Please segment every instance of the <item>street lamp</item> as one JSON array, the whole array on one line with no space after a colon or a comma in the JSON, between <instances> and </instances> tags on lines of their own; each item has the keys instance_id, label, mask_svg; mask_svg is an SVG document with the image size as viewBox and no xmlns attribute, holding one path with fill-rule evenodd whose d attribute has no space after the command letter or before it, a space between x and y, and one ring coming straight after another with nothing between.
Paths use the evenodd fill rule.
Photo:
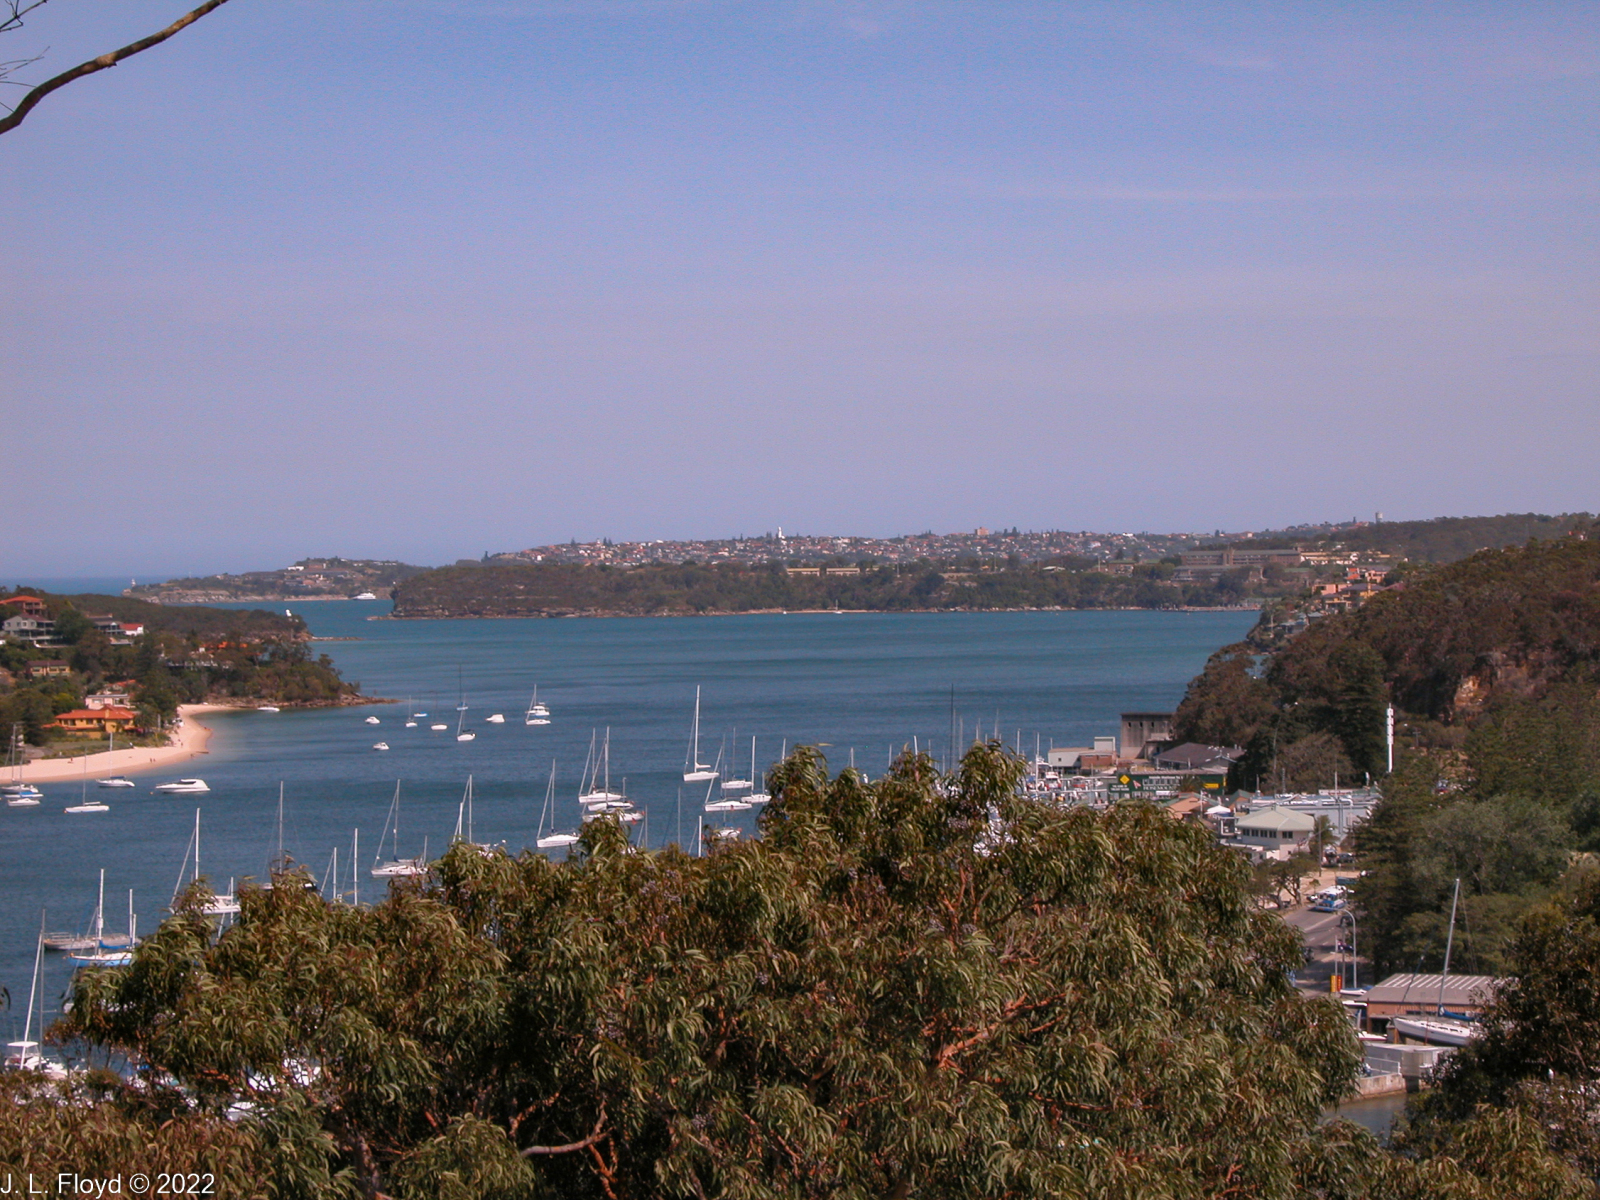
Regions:
<instances>
[{"instance_id":1,"label":"street lamp","mask_svg":"<svg viewBox=\"0 0 1600 1200\"><path fill-rule=\"evenodd\" d=\"M1355 917L1353 912L1347 908L1341 912L1340 921L1341 925L1348 921L1351 928L1351 935L1349 952L1351 976L1351 986L1354 991L1358 989L1357 926Z\"/></svg>"}]
</instances>

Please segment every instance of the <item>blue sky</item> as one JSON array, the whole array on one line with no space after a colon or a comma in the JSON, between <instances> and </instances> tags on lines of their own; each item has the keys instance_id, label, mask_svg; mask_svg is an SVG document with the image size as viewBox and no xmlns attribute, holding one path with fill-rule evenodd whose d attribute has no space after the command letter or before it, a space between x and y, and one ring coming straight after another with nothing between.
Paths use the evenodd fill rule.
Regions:
<instances>
[{"instance_id":1,"label":"blue sky","mask_svg":"<svg viewBox=\"0 0 1600 1200\"><path fill-rule=\"evenodd\" d=\"M883 534L990 526L1111 529L1258 528L1310 520L1597 508L1600 5L1119 4L909 0L233 0L165 45L53 95L0 144L3 412L12 510L0 575L150 573L250 569L323 552L435 562L557 540L713 536L786 530ZM0 44L5 59L49 49L34 79L160 27L185 6L152 0L54 0Z\"/></svg>"}]
</instances>

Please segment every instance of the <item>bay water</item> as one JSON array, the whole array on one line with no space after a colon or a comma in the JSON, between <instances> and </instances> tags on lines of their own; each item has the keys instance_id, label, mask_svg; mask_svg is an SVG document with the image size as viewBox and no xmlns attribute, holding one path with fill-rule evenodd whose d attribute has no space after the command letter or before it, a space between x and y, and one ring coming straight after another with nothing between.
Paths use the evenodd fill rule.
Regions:
<instances>
[{"instance_id":1,"label":"bay water","mask_svg":"<svg viewBox=\"0 0 1600 1200\"><path fill-rule=\"evenodd\" d=\"M686 618L387 621L388 601L328 601L291 604L317 637L344 639L312 644L365 692L394 703L336 709L218 713L202 718L215 731L207 754L171 767L133 774L136 790L86 789L112 807L106 814L67 815L84 785L46 783L37 809L1 809L0 982L10 991L9 1037L21 1038L41 910L51 930L86 929L104 867L108 930L125 930L130 888L142 932L158 924L172 898L199 808L201 871L219 890L233 881L264 878L279 846L278 796L283 789L282 850L327 887L373 900L384 886L369 876L397 780L401 787L399 855L438 854L448 846L471 775L473 838L519 852L535 840L552 760L556 764L555 829L577 830L579 777L590 745L610 732L610 781L647 814L634 839L655 847L675 840L692 850L707 787L682 783L696 687L702 687L700 760L747 779L754 736L758 778L788 746L819 745L835 772L851 762L874 778L912 741L942 760L981 733L1031 753L1115 733L1122 711L1171 711L1212 650L1241 638L1256 618L1249 612L806 613ZM43 994L55 1013L72 970L64 955L47 952ZM201 797L152 793L154 784L186 776L204 777L212 791ZM706 818L752 836L761 810ZM528 727L523 716L536 684L552 724ZM455 738L460 701L474 741ZM406 712L429 713L407 730Z\"/></svg>"}]
</instances>

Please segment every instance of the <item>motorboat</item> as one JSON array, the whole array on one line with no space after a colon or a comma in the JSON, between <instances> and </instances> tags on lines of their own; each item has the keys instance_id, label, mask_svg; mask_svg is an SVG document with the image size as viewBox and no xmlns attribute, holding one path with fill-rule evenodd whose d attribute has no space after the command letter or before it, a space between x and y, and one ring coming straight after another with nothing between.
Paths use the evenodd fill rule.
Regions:
<instances>
[{"instance_id":1,"label":"motorboat","mask_svg":"<svg viewBox=\"0 0 1600 1200\"><path fill-rule=\"evenodd\" d=\"M386 751L390 748L387 742L380 741L374 744L372 748L376 751Z\"/></svg>"},{"instance_id":2,"label":"motorboat","mask_svg":"<svg viewBox=\"0 0 1600 1200\"><path fill-rule=\"evenodd\" d=\"M124 776L116 775L96 780L97 786L104 788L135 788L136 784Z\"/></svg>"},{"instance_id":3,"label":"motorboat","mask_svg":"<svg viewBox=\"0 0 1600 1200\"><path fill-rule=\"evenodd\" d=\"M525 725L548 725L550 713L548 706L537 700L537 684L525 714Z\"/></svg>"},{"instance_id":4,"label":"motorboat","mask_svg":"<svg viewBox=\"0 0 1600 1200\"><path fill-rule=\"evenodd\" d=\"M505 724L505 718L503 714L495 713L485 718L486 723L493 724Z\"/></svg>"},{"instance_id":5,"label":"motorboat","mask_svg":"<svg viewBox=\"0 0 1600 1200\"><path fill-rule=\"evenodd\" d=\"M278 706L270 705L264 705L257 708L257 712L268 713L277 713L281 711Z\"/></svg>"},{"instance_id":6,"label":"motorboat","mask_svg":"<svg viewBox=\"0 0 1600 1200\"><path fill-rule=\"evenodd\" d=\"M366 724L373 725L377 725L381 723L379 718L375 716L369 716L364 719Z\"/></svg>"},{"instance_id":7,"label":"motorboat","mask_svg":"<svg viewBox=\"0 0 1600 1200\"><path fill-rule=\"evenodd\" d=\"M433 731L444 731L448 729L448 725L445 723L432 723L429 728Z\"/></svg>"},{"instance_id":8,"label":"motorboat","mask_svg":"<svg viewBox=\"0 0 1600 1200\"><path fill-rule=\"evenodd\" d=\"M204 780L196 778L185 778L157 785L153 790L160 793L173 794L197 794L206 793L211 790Z\"/></svg>"}]
</instances>

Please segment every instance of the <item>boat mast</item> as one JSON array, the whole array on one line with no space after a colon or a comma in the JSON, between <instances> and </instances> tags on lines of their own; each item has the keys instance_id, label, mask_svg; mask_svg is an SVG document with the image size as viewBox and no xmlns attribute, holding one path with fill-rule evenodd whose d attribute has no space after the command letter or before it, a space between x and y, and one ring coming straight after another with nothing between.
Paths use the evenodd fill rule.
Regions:
<instances>
[{"instance_id":1,"label":"boat mast","mask_svg":"<svg viewBox=\"0 0 1600 1200\"><path fill-rule=\"evenodd\" d=\"M38 994L46 916L45 912L42 908L40 931L36 946L36 957L25 1025L24 1039L19 1058L28 1054L28 1045L31 1040L31 1030L36 1000Z\"/></svg>"},{"instance_id":2,"label":"boat mast","mask_svg":"<svg viewBox=\"0 0 1600 1200\"><path fill-rule=\"evenodd\" d=\"M1459 895L1460 878L1456 877L1454 885L1450 921L1447 937L1447 942L1438 996L1437 1015L1443 1016L1444 1012L1443 1001L1453 943L1453 933Z\"/></svg>"}]
</instances>

